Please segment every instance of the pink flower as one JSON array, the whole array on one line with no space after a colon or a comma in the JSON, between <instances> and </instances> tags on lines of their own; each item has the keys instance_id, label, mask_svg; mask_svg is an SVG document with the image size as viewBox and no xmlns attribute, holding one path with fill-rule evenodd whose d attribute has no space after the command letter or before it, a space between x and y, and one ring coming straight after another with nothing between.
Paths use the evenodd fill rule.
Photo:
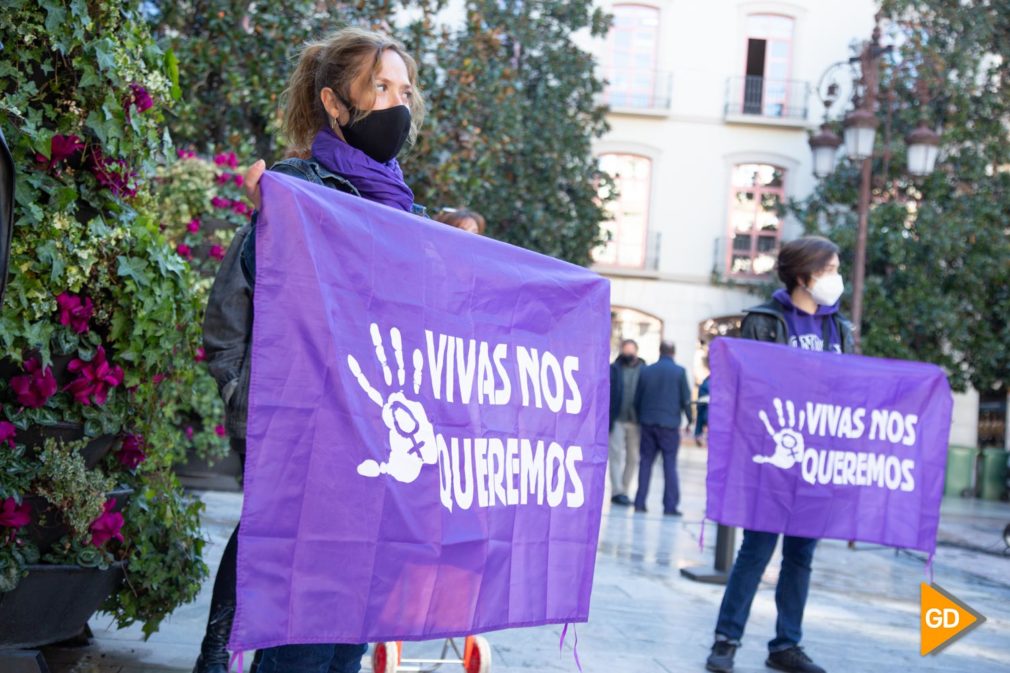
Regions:
<instances>
[{"instance_id":1,"label":"pink flower","mask_svg":"<svg viewBox=\"0 0 1010 673\"><path fill-rule=\"evenodd\" d=\"M3 502L0 508L0 526L12 529L20 528L30 523L31 505L25 502L18 506L14 498L6 498Z\"/></svg>"},{"instance_id":2,"label":"pink flower","mask_svg":"<svg viewBox=\"0 0 1010 673\"><path fill-rule=\"evenodd\" d=\"M194 359L195 361L200 362L206 360L206 353L204 347L198 347L195 354Z\"/></svg>"},{"instance_id":3,"label":"pink flower","mask_svg":"<svg viewBox=\"0 0 1010 673\"><path fill-rule=\"evenodd\" d=\"M91 544L96 547L101 547L112 538L117 539L122 542L123 538L121 530L125 522L122 514L112 511L116 503L115 497L107 500L104 506L103 512L90 526L90 530L92 534Z\"/></svg>"},{"instance_id":4,"label":"pink flower","mask_svg":"<svg viewBox=\"0 0 1010 673\"><path fill-rule=\"evenodd\" d=\"M159 384L166 379L166 375L162 373L158 373L153 376L152 381L155 386Z\"/></svg>"},{"instance_id":5,"label":"pink flower","mask_svg":"<svg viewBox=\"0 0 1010 673\"><path fill-rule=\"evenodd\" d=\"M84 149L85 146L82 140L76 135L68 135L56 134L51 138L50 147L50 156L48 159L40 153L36 153L36 161L41 164L45 164L45 168L50 170L62 162Z\"/></svg>"},{"instance_id":6,"label":"pink flower","mask_svg":"<svg viewBox=\"0 0 1010 673\"><path fill-rule=\"evenodd\" d=\"M191 233L197 233L200 229L201 221L197 218L193 218L187 225L187 231Z\"/></svg>"},{"instance_id":7,"label":"pink flower","mask_svg":"<svg viewBox=\"0 0 1010 673\"><path fill-rule=\"evenodd\" d=\"M183 159L191 159L196 158L196 153L190 150L178 149L177 154L178 158Z\"/></svg>"},{"instance_id":8,"label":"pink flower","mask_svg":"<svg viewBox=\"0 0 1010 673\"><path fill-rule=\"evenodd\" d=\"M14 440L16 433L16 427L11 423L7 421L0 421L0 444L6 443L10 449L15 447Z\"/></svg>"},{"instance_id":9,"label":"pink flower","mask_svg":"<svg viewBox=\"0 0 1010 673\"><path fill-rule=\"evenodd\" d=\"M228 199L223 197L218 197L216 196L212 198L211 203L213 207L218 208L226 209L232 206L232 201Z\"/></svg>"},{"instance_id":10,"label":"pink flower","mask_svg":"<svg viewBox=\"0 0 1010 673\"><path fill-rule=\"evenodd\" d=\"M123 105L128 119L129 117L131 104L135 106L138 112L142 113L153 106L153 101L150 95L144 87L136 83L131 83L129 87L131 91L131 95L126 98Z\"/></svg>"},{"instance_id":11,"label":"pink flower","mask_svg":"<svg viewBox=\"0 0 1010 673\"><path fill-rule=\"evenodd\" d=\"M220 245L215 244L210 248L209 252L209 256L214 259L219 261L224 259L225 253L225 249Z\"/></svg>"},{"instance_id":12,"label":"pink flower","mask_svg":"<svg viewBox=\"0 0 1010 673\"><path fill-rule=\"evenodd\" d=\"M236 168L238 164L237 157L233 151L228 153L223 153L219 154L214 157L214 164L221 166L227 166L231 168Z\"/></svg>"},{"instance_id":13,"label":"pink flower","mask_svg":"<svg viewBox=\"0 0 1010 673\"><path fill-rule=\"evenodd\" d=\"M25 361L23 368L26 374L16 377L12 377L9 384L11 388L17 395L19 404L25 407L34 408L42 407L56 393L57 387L55 378L50 367L42 368L40 358L36 357Z\"/></svg>"},{"instance_id":14,"label":"pink flower","mask_svg":"<svg viewBox=\"0 0 1010 673\"><path fill-rule=\"evenodd\" d=\"M220 185L228 184L232 179L232 174L226 172L216 176L216 183Z\"/></svg>"},{"instance_id":15,"label":"pink flower","mask_svg":"<svg viewBox=\"0 0 1010 673\"><path fill-rule=\"evenodd\" d=\"M136 176L135 172L128 170L125 159L107 159L99 147L93 147L91 152L90 167L98 183L111 191L117 196L136 196L137 188L132 182Z\"/></svg>"},{"instance_id":16,"label":"pink flower","mask_svg":"<svg viewBox=\"0 0 1010 673\"><path fill-rule=\"evenodd\" d=\"M104 405L107 399L108 391L123 383L123 372L120 366L112 366L106 359L104 348L100 346L90 362L75 358L68 366L68 371L79 374L77 378L63 389L70 392L78 402L86 406L90 405L92 401L99 406Z\"/></svg>"},{"instance_id":17,"label":"pink flower","mask_svg":"<svg viewBox=\"0 0 1010 673\"><path fill-rule=\"evenodd\" d=\"M145 444L145 440L143 436L138 434L129 434L124 437L121 448L116 455L117 459L122 465L128 469L133 470L147 458L143 448Z\"/></svg>"},{"instance_id":18,"label":"pink flower","mask_svg":"<svg viewBox=\"0 0 1010 673\"><path fill-rule=\"evenodd\" d=\"M236 213L242 215L248 214L250 211L249 207L245 203L235 200L237 201L232 202L232 210Z\"/></svg>"},{"instance_id":19,"label":"pink flower","mask_svg":"<svg viewBox=\"0 0 1010 673\"><path fill-rule=\"evenodd\" d=\"M183 243L177 244L176 250L177 254L187 259L192 259L192 249L187 245Z\"/></svg>"},{"instance_id":20,"label":"pink flower","mask_svg":"<svg viewBox=\"0 0 1010 673\"><path fill-rule=\"evenodd\" d=\"M217 424L214 429L215 434L220 437L226 437L226 430L224 426L220 424Z\"/></svg>"},{"instance_id":21,"label":"pink flower","mask_svg":"<svg viewBox=\"0 0 1010 673\"><path fill-rule=\"evenodd\" d=\"M233 180L236 186L242 187L244 183L244 178L241 174L235 173L233 176Z\"/></svg>"},{"instance_id":22,"label":"pink flower","mask_svg":"<svg viewBox=\"0 0 1010 673\"><path fill-rule=\"evenodd\" d=\"M57 302L60 312L60 324L71 327L76 333L81 334L89 331L88 322L94 312L94 307L90 298L85 297L82 303L81 297L64 292L57 297Z\"/></svg>"},{"instance_id":23,"label":"pink flower","mask_svg":"<svg viewBox=\"0 0 1010 673\"><path fill-rule=\"evenodd\" d=\"M191 426L187 426L184 431L185 435L188 440L192 440L194 436L195 432L193 427Z\"/></svg>"}]
</instances>

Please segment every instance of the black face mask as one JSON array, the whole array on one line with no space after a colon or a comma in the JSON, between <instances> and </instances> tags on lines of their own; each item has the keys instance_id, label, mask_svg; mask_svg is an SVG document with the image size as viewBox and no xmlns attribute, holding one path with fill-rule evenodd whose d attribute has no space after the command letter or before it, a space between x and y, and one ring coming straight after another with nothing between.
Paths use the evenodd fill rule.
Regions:
<instances>
[{"instance_id":1,"label":"black face mask","mask_svg":"<svg viewBox=\"0 0 1010 673\"><path fill-rule=\"evenodd\" d=\"M376 161L385 163L396 157L409 136L411 121L411 113L407 106L401 105L387 109L370 112L367 116L355 122L340 127L345 139L349 145L360 150ZM351 118L355 115L355 110L351 108Z\"/></svg>"},{"instance_id":2,"label":"black face mask","mask_svg":"<svg viewBox=\"0 0 1010 673\"><path fill-rule=\"evenodd\" d=\"M620 357L622 364L626 365L630 365L636 360L636 356L632 355L625 354L621 354Z\"/></svg>"}]
</instances>

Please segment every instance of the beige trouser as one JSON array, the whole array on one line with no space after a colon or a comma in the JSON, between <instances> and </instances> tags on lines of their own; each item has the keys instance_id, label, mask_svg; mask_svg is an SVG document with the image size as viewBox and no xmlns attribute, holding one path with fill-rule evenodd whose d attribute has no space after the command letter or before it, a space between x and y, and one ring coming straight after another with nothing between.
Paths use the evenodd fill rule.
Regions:
<instances>
[{"instance_id":1,"label":"beige trouser","mask_svg":"<svg viewBox=\"0 0 1010 673\"><path fill-rule=\"evenodd\" d=\"M630 495L630 488L637 476L639 461L640 435L639 424L632 422L625 422L617 421L610 433L609 440L609 468L612 496L623 495Z\"/></svg>"}]
</instances>

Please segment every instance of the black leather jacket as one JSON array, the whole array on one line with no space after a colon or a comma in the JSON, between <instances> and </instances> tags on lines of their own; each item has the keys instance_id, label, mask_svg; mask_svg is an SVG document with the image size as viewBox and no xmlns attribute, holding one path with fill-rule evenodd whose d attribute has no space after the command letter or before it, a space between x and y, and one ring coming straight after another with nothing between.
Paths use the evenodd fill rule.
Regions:
<instances>
[{"instance_id":1,"label":"black leather jacket","mask_svg":"<svg viewBox=\"0 0 1010 673\"><path fill-rule=\"evenodd\" d=\"M788 327L784 317L784 307L774 298L765 303L747 310L741 326L741 338L784 344L789 344ZM855 353L854 337L852 324L836 312L831 317L841 338L842 353ZM826 343L828 339L827 327L829 323L824 320L824 338Z\"/></svg>"},{"instance_id":2,"label":"black leather jacket","mask_svg":"<svg viewBox=\"0 0 1010 673\"><path fill-rule=\"evenodd\" d=\"M232 438L246 438L246 431L251 363L249 348L251 342L253 315L253 291L255 276L255 231L256 213L252 221L238 230L220 266L211 290L203 325L206 360L211 373L216 381L225 404L226 414L226 431ZM330 171L313 159L290 158L274 164L270 170L359 196L358 190L344 177ZM414 205L414 214L425 215L424 207Z\"/></svg>"}]
</instances>

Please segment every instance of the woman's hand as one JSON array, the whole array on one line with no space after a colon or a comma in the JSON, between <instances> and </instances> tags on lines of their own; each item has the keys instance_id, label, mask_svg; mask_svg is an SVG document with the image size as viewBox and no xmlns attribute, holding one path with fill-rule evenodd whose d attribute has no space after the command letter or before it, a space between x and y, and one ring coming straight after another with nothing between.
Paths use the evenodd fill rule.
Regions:
<instances>
[{"instance_id":1,"label":"woman's hand","mask_svg":"<svg viewBox=\"0 0 1010 673\"><path fill-rule=\"evenodd\" d=\"M259 186L259 182L260 178L266 169L265 161L261 159L257 161L249 167L245 173L243 183L247 196L252 202L255 209L258 210L261 208L261 192Z\"/></svg>"}]
</instances>

